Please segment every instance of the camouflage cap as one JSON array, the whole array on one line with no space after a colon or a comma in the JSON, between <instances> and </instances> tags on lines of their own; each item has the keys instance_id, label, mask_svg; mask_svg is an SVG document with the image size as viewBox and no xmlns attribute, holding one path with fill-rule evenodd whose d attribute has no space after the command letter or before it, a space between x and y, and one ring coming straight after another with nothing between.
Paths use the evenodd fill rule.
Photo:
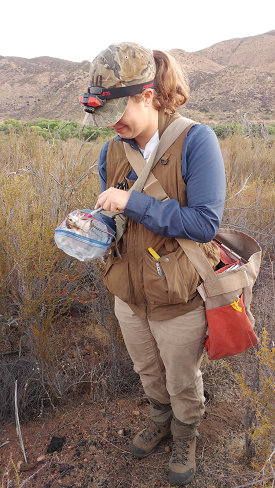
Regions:
<instances>
[{"instance_id":1,"label":"camouflage cap","mask_svg":"<svg viewBox=\"0 0 275 488\"><path fill-rule=\"evenodd\" d=\"M89 86L98 86L108 88L122 87L141 84L155 79L156 69L152 51L137 44L125 42L123 43L113 44L99 54L91 63L89 75ZM122 116L127 106L129 96L109 99L105 101L104 105L95 109L94 114L86 113L83 124L85 125L105 127L114 125ZM143 92L142 87L139 92Z\"/></svg>"}]
</instances>

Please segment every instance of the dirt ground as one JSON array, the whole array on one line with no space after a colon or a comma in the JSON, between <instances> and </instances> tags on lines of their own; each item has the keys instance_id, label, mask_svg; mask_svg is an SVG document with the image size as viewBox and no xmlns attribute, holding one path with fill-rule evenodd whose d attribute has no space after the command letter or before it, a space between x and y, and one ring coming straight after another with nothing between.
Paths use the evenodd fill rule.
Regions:
<instances>
[{"instance_id":1,"label":"dirt ground","mask_svg":"<svg viewBox=\"0 0 275 488\"><path fill-rule=\"evenodd\" d=\"M152 455L142 460L136 459L129 453L128 446L133 436L146 425L149 415L149 405L141 386L136 379L128 393L109 400L95 401L90 391L83 388L64 404L42 416L33 417L27 422L21 421L21 428L28 465L23 464L24 458L16 431L15 422L11 420L0 425L0 488L172 488L167 478L172 438L163 440ZM200 439L196 445L197 471L194 480L189 484L190 488L232 488L249 487L258 488L266 485L257 482L260 478L254 473L247 456L245 448L244 407L241 397L240 387L237 383L235 373L241 374L244 367L249 370L250 358L252 365L255 351L251 350L225 360L210 361L204 352L202 365L206 402L206 410L199 429ZM74 316L70 317L65 349L71 362L75 364L79 361L87 362L87 369L91 369L95 357L100 361L101 353L96 337L96 329L91 327L92 315L85 314L78 318ZM262 314L258 319L259 323L265 323L266 327L273 316L269 309L271 302L272 288L268 281L265 286L260 282L257 288L261 292L255 295L255 304ZM52 440L60 443L60 449L49 452ZM84 356L74 353L75 343Z\"/></svg>"},{"instance_id":2,"label":"dirt ground","mask_svg":"<svg viewBox=\"0 0 275 488\"><path fill-rule=\"evenodd\" d=\"M47 418L37 418L25 423L21 422L21 428L28 465L22 464L24 460L14 423L7 423L0 428L1 488L23 487L34 488L108 488L165 488L170 487L167 476L172 438L165 439L151 456L142 460L135 459L128 451L128 446L132 437L145 426L149 415L149 405L140 387L135 396L130 398L118 398L112 401L93 402L87 392L60 408L53 414L48 414ZM199 430L201 438L197 445L197 471L195 479L187 486L201 488L231 488L246 485L254 477L244 449L243 407L241 401L239 389L236 384L234 375L228 369L224 361L210 361L204 357L203 366L206 395L206 411ZM239 369L243 361L242 354L229 360L233 369ZM61 444L60 449L47 454L53 436Z\"/></svg>"}]
</instances>

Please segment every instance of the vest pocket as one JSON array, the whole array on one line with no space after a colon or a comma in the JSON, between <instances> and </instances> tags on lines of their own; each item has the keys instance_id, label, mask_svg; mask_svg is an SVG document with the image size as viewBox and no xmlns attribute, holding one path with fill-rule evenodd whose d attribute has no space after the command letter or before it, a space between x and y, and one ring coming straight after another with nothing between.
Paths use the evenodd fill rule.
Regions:
<instances>
[{"instance_id":1,"label":"vest pocket","mask_svg":"<svg viewBox=\"0 0 275 488\"><path fill-rule=\"evenodd\" d=\"M127 254L122 255L122 260L116 256L112 253L108 258L106 265L105 273L103 281L108 290L114 295L115 295L123 301L127 303L133 303L133 287L129 271L129 267L128 258Z\"/></svg>"},{"instance_id":2,"label":"vest pocket","mask_svg":"<svg viewBox=\"0 0 275 488\"><path fill-rule=\"evenodd\" d=\"M144 251L143 268L143 272L144 290L148 303L161 304L186 304L195 292L200 280L199 276L195 269L186 256L180 247L176 251L163 256L157 261L164 276L161 277L158 272L155 259L150 255L148 251Z\"/></svg>"}]
</instances>

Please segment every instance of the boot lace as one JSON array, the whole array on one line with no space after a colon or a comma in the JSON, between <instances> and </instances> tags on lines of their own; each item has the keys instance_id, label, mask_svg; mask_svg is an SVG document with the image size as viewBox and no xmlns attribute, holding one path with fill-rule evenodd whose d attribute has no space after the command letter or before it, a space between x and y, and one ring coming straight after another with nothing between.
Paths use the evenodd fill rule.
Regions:
<instances>
[{"instance_id":1,"label":"boot lace","mask_svg":"<svg viewBox=\"0 0 275 488\"><path fill-rule=\"evenodd\" d=\"M182 464L187 466L188 457L190 448L190 444L186 441L173 441L172 448L172 462L175 463L182 463Z\"/></svg>"},{"instance_id":2,"label":"boot lace","mask_svg":"<svg viewBox=\"0 0 275 488\"><path fill-rule=\"evenodd\" d=\"M153 440L161 434L161 427L158 427L152 420L149 424L140 435L140 436L145 444L152 441Z\"/></svg>"}]
</instances>

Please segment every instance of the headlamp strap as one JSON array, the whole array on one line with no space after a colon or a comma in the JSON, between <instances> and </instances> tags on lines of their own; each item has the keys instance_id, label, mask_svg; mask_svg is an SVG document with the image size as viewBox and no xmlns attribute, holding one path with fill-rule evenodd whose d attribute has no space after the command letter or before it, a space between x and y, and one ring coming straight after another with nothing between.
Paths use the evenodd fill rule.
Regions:
<instances>
[{"instance_id":1,"label":"headlamp strap","mask_svg":"<svg viewBox=\"0 0 275 488\"><path fill-rule=\"evenodd\" d=\"M153 89L155 88L155 79L145 83L132 85L121 87L107 88L96 86L92 86L88 87L88 93L92 94L104 99L120 98L122 97L131 96L136 94L141 93L146 89L150 88Z\"/></svg>"},{"instance_id":2,"label":"headlamp strap","mask_svg":"<svg viewBox=\"0 0 275 488\"><path fill-rule=\"evenodd\" d=\"M154 89L155 87L155 79L145 83L133 85L122 87L106 88L98 86L92 86L88 87L88 92L80 95L79 100L85 106L85 110L89 113L94 113L95 109L101 106L103 106L106 100L109 99L121 98L138 94L149 88Z\"/></svg>"}]
</instances>

